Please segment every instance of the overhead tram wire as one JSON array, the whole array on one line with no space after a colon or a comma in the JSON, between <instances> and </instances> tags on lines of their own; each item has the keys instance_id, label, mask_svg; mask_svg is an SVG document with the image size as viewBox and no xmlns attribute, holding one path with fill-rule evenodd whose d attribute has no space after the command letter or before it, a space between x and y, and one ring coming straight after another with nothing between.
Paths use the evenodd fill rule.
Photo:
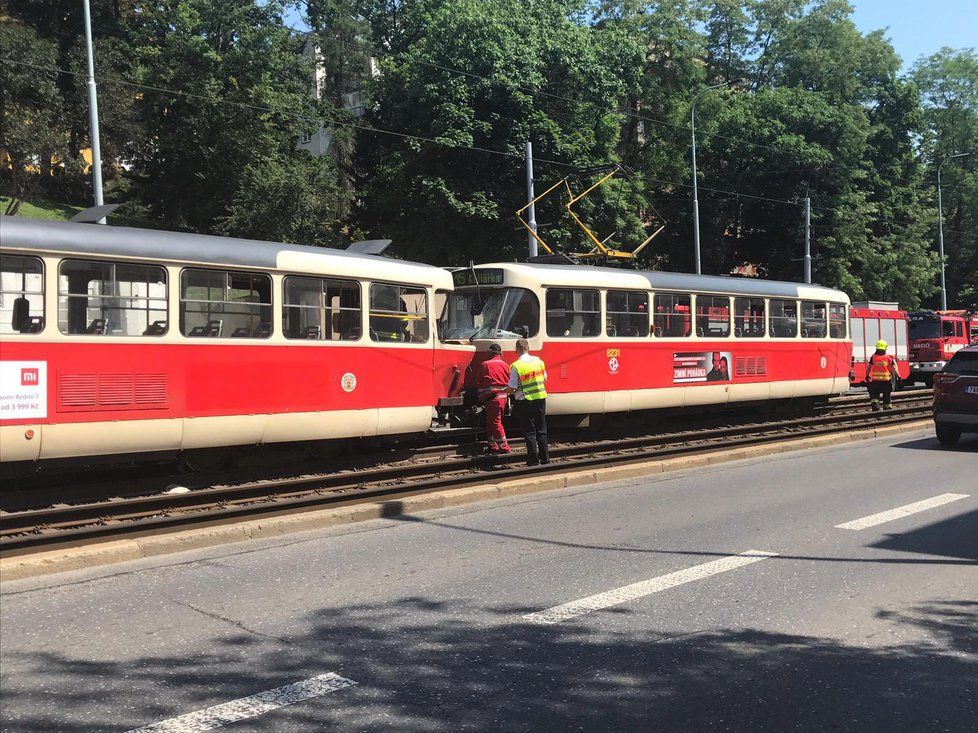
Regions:
<instances>
[{"instance_id":1,"label":"overhead tram wire","mask_svg":"<svg viewBox=\"0 0 978 733\"><path fill-rule=\"evenodd\" d=\"M588 100L575 99L543 90L535 90L496 76L487 76L418 59L405 52L400 52L381 49L368 42L335 38L327 38L331 42L342 46L357 47L367 50L375 57L399 58L407 62L482 81L506 85L532 96L541 96L566 102L577 105L586 105L606 114L614 114L645 122L669 127L686 132L691 132L691 126L683 124L670 122L632 112L606 108ZM700 131L701 136L727 140L750 147L765 149L775 152L786 152L782 147L753 142L739 137ZM324 37L321 32L313 30L304 30L281 24L273 23L279 28L304 36ZM803 168L787 172L803 172L811 170L844 170L849 168L842 166ZM887 180L894 180L906 183L914 183L911 179L894 176L887 176ZM300 0L307 9L308 4Z\"/></svg>"},{"instance_id":2,"label":"overhead tram wire","mask_svg":"<svg viewBox=\"0 0 978 733\"><path fill-rule=\"evenodd\" d=\"M95 77L101 83L116 84L146 91L169 94L237 107L258 112L286 115L300 120L333 126L346 127L368 132L424 142L450 149L469 150L510 158L522 161L524 157L522 153L516 153L478 146L451 143L444 140L348 122L332 120L321 117L313 117L286 110L279 110L268 107L230 100L219 97L148 85L105 77ZM799 207L800 202L700 186L699 190L736 198L746 198ZM85 76L79 72L52 66L19 61L5 56L0 61L19 65L29 68L51 71L72 76ZM535 158L535 162L576 171L581 171L581 165L543 158ZM645 180L664 185L685 188L692 188L691 184L646 177Z\"/></svg>"},{"instance_id":3,"label":"overhead tram wire","mask_svg":"<svg viewBox=\"0 0 978 733\"><path fill-rule=\"evenodd\" d=\"M522 154L478 146L449 142L443 139L434 138L403 132L374 127L351 122L308 116L295 112L226 99L219 97L148 85L106 77L96 77L98 82L110 84L116 84L146 91L175 95L215 103L224 104L252 111L290 116L296 119L330 126L347 127L367 132L381 134L428 143L451 149L463 149L506 157L522 161ZM82 73L47 65L28 63L5 57L1 61L39 70L45 70L72 76L85 76ZM544 158L536 158L537 162L549 165L578 170L578 165Z\"/></svg>"}]
</instances>

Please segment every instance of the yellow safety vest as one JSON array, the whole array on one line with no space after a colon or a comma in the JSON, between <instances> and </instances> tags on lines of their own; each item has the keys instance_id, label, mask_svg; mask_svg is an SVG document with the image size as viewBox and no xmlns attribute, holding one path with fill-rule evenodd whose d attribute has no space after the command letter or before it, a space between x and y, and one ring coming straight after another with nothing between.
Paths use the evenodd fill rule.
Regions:
<instances>
[{"instance_id":1,"label":"yellow safety vest","mask_svg":"<svg viewBox=\"0 0 978 733\"><path fill-rule=\"evenodd\" d=\"M528 360L518 359L511 364L511 368L515 368L520 382L520 388L526 400L538 400L547 398L545 386L545 364L539 357L532 357Z\"/></svg>"}]
</instances>

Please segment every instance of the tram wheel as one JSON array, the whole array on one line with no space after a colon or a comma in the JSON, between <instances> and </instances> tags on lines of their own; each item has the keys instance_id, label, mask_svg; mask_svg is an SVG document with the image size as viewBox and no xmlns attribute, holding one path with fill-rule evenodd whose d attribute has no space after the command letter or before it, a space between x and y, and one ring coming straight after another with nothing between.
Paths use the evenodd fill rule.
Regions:
<instances>
[{"instance_id":1,"label":"tram wheel","mask_svg":"<svg viewBox=\"0 0 978 733\"><path fill-rule=\"evenodd\" d=\"M232 448L222 447L199 449L187 451L181 456L181 469L188 473L207 472L214 472L227 468L232 463L233 453Z\"/></svg>"}]
</instances>

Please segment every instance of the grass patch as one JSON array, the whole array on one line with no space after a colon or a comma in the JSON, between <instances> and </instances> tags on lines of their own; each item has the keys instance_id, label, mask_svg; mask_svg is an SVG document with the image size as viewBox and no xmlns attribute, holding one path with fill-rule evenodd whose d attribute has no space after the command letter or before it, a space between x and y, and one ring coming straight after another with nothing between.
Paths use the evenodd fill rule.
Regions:
<instances>
[{"instance_id":1,"label":"grass patch","mask_svg":"<svg viewBox=\"0 0 978 733\"><path fill-rule=\"evenodd\" d=\"M24 200L16 216L54 221L66 221L80 211L82 207L74 206L67 204L51 202L39 199L32 202ZM0 197L0 212L5 210L10 201L10 197Z\"/></svg>"},{"instance_id":2,"label":"grass patch","mask_svg":"<svg viewBox=\"0 0 978 733\"><path fill-rule=\"evenodd\" d=\"M36 199L32 201L23 201L16 215L20 217L52 221L66 221L86 207L77 206L40 199ZM118 226L124 226L140 228L159 228L153 222L114 213L107 217L108 223ZM4 211L11 198L3 196L0 200L0 214Z\"/></svg>"}]
</instances>

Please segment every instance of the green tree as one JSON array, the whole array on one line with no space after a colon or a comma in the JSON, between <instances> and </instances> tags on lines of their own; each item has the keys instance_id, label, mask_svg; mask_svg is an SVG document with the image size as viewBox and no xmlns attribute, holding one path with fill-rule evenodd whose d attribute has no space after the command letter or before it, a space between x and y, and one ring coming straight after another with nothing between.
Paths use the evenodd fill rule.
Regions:
<instances>
[{"instance_id":1,"label":"green tree","mask_svg":"<svg viewBox=\"0 0 978 733\"><path fill-rule=\"evenodd\" d=\"M945 48L937 53L918 61L911 73L923 98L926 131L922 146L927 163L929 184L936 185L937 167L950 156L957 153L972 153L971 157L956 159L945 164L942 170L942 185L945 227L946 272L949 307L978 309L978 54L972 49L956 50ZM932 242L937 238L935 213L927 218L935 224L931 230ZM935 295L927 303L937 307L939 301Z\"/></svg>"},{"instance_id":2,"label":"green tree","mask_svg":"<svg viewBox=\"0 0 978 733\"><path fill-rule=\"evenodd\" d=\"M619 109L627 88L622 76L641 62L641 49L617 28L587 28L580 22L585 3L568 0L538 0L529 4L518 0L419 0L402 6L390 55L381 60L381 74L370 87L375 108L368 119L369 125L426 139L405 139L370 133L361 135L362 226L376 236L391 236L405 254L443 263L506 258L525 253L525 236L520 234L512 213L524 202L523 141L533 140L536 158L582 168L615 162L622 121ZM642 205L637 187L617 185L604 189L582 213L605 233L614 228L621 240L634 242L642 230L638 215ZM543 207L538 214L548 241L572 250L581 244L582 236L554 211ZM538 186L545 186L574 169L542 162L538 166Z\"/></svg>"},{"instance_id":3,"label":"green tree","mask_svg":"<svg viewBox=\"0 0 978 733\"><path fill-rule=\"evenodd\" d=\"M143 4L132 26L140 61L136 78L147 88L139 93L138 103L150 140L133 159L137 192L156 218L169 227L247 235L259 232L284 238L320 229L315 241L333 240L337 226L325 203L333 200L335 184L329 185L321 176L321 166L309 165L307 153L296 148L300 137L316 130L327 108L315 100L312 63L301 54L304 41L283 26L283 2L258 3L251 0L160 0ZM303 222L281 222L277 211L263 206L244 207L261 191L277 196L283 191L283 170L314 175L323 205L308 202L310 180L295 184L303 190ZM321 216L317 225L308 220L313 215Z\"/></svg>"},{"instance_id":4,"label":"green tree","mask_svg":"<svg viewBox=\"0 0 978 733\"><path fill-rule=\"evenodd\" d=\"M67 148L67 142L58 113L61 103L55 73L47 69L55 63L56 49L52 43L39 38L34 30L19 23L6 22L0 26L0 47L8 59L0 64L0 192L11 199L0 214L15 215L25 199L35 194L53 158L63 157Z\"/></svg>"}]
</instances>

